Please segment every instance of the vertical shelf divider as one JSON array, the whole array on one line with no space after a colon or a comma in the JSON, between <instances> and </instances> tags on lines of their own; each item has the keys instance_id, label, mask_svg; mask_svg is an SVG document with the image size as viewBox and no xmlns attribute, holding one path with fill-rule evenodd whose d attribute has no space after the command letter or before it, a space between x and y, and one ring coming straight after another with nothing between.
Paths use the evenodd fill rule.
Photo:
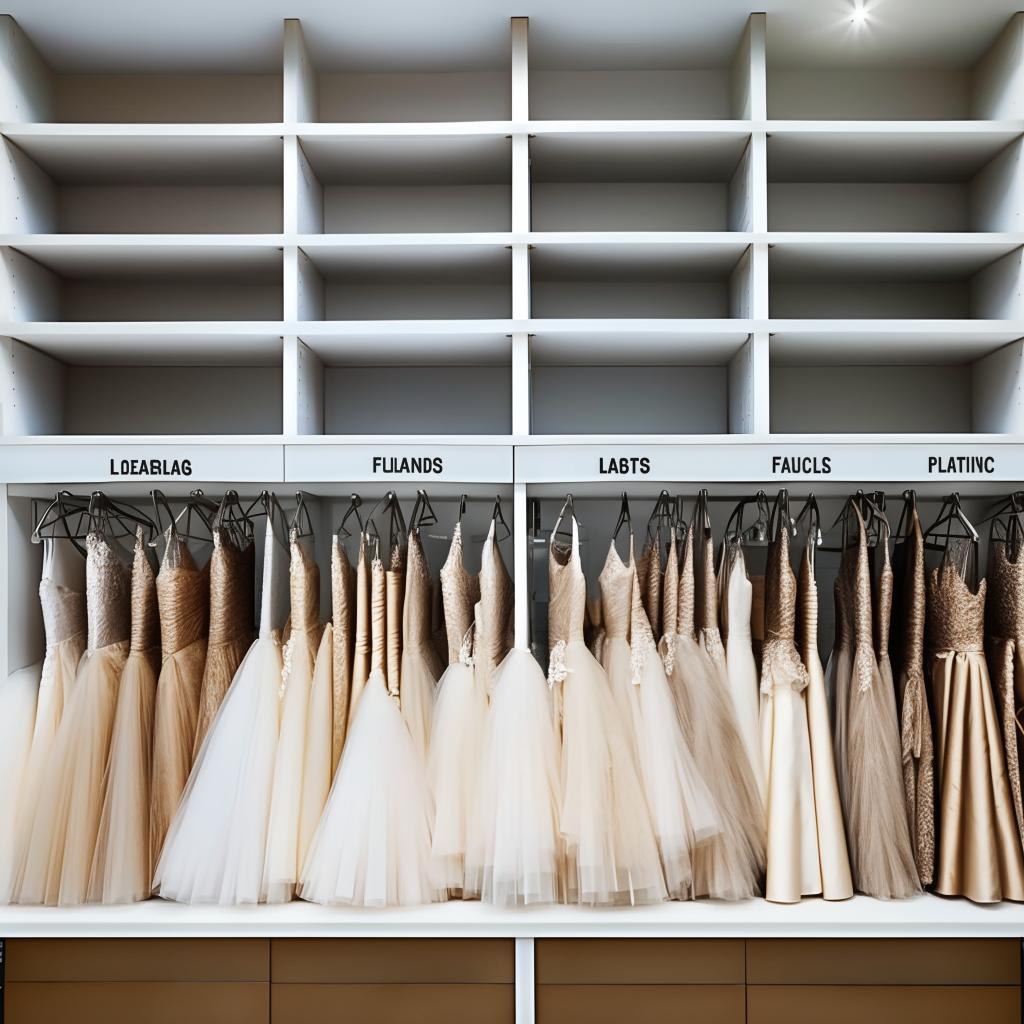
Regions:
<instances>
[{"instance_id":1,"label":"vertical shelf divider","mask_svg":"<svg viewBox=\"0 0 1024 1024\"><path fill-rule=\"evenodd\" d=\"M1024 13L1018 11L1011 18L994 43L974 67L972 78L971 113L972 118L996 120L1015 120L1024 118L1024 40Z\"/></svg>"},{"instance_id":2,"label":"vertical shelf divider","mask_svg":"<svg viewBox=\"0 0 1024 1024\"><path fill-rule=\"evenodd\" d=\"M316 72L306 46L304 35L299 19L284 19L283 75L283 116L286 127L294 134L297 123L317 121L319 101Z\"/></svg>"},{"instance_id":3,"label":"vertical shelf divider","mask_svg":"<svg viewBox=\"0 0 1024 1024\"><path fill-rule=\"evenodd\" d=\"M324 369L321 359L295 335L288 335L283 340L283 428L286 436L297 436L323 433L325 420L324 397Z\"/></svg>"},{"instance_id":4,"label":"vertical shelf divider","mask_svg":"<svg viewBox=\"0 0 1024 1024\"><path fill-rule=\"evenodd\" d=\"M25 123L32 122L49 122L55 120L55 108L52 73L28 37L11 15L0 15L0 121Z\"/></svg>"}]
</instances>

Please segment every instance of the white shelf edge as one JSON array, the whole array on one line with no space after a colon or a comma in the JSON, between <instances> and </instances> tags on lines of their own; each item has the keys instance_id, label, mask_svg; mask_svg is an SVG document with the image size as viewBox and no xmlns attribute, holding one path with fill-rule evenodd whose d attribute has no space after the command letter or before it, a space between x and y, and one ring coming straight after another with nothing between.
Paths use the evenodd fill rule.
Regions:
<instances>
[{"instance_id":1,"label":"white shelf edge","mask_svg":"<svg viewBox=\"0 0 1024 1024\"><path fill-rule=\"evenodd\" d=\"M286 134L284 122L171 122L163 123L107 122L71 123L53 122L0 122L0 134L12 139L34 137L90 138L108 136L122 136L127 138L206 137L214 138L275 137Z\"/></svg>"}]
</instances>

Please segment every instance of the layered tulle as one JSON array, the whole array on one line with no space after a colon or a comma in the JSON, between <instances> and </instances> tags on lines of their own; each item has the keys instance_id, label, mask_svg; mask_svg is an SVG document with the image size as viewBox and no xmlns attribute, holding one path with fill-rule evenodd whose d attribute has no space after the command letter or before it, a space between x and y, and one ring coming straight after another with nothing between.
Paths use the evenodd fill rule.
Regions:
<instances>
[{"instance_id":1,"label":"layered tulle","mask_svg":"<svg viewBox=\"0 0 1024 1024\"><path fill-rule=\"evenodd\" d=\"M276 636L262 636L253 643L239 668L198 755L180 805L169 830L163 854L156 868L154 885L161 897L188 903L246 904L259 902L261 896L275 753L278 737L280 706L279 691L283 664L281 645Z\"/></svg>"},{"instance_id":2,"label":"layered tulle","mask_svg":"<svg viewBox=\"0 0 1024 1024\"><path fill-rule=\"evenodd\" d=\"M469 822L472 812L474 783L478 772L480 746L487 710L486 694L477 683L472 665L457 661L449 665L439 681L427 762L427 776L435 813L432 841L433 873L438 883L454 893L461 893L465 884L465 861Z\"/></svg>"},{"instance_id":3,"label":"layered tulle","mask_svg":"<svg viewBox=\"0 0 1024 1024\"><path fill-rule=\"evenodd\" d=\"M559 896L559 745L552 716L551 699L543 673L530 651L513 648L492 675L493 690L483 735L466 856L466 890L499 907L556 902Z\"/></svg>"},{"instance_id":4,"label":"layered tulle","mask_svg":"<svg viewBox=\"0 0 1024 1024\"><path fill-rule=\"evenodd\" d=\"M388 695L382 671L372 670L350 726L348 738L319 827L313 839L298 891L301 898L320 903L375 907L419 904L442 898L444 893L431 882L430 799L422 764L395 701Z\"/></svg>"},{"instance_id":5,"label":"layered tulle","mask_svg":"<svg viewBox=\"0 0 1024 1024\"><path fill-rule=\"evenodd\" d=\"M15 861L15 840L19 806L24 791L23 786L31 745L43 663L36 663L11 674L0 688L0 903L6 903L10 897Z\"/></svg>"},{"instance_id":6,"label":"layered tulle","mask_svg":"<svg viewBox=\"0 0 1024 1024\"><path fill-rule=\"evenodd\" d=\"M157 652L131 651L128 656L120 682L104 785L104 796L88 889L88 901L109 904L134 902L150 898L153 866L149 834L153 723L157 682Z\"/></svg>"},{"instance_id":7,"label":"layered tulle","mask_svg":"<svg viewBox=\"0 0 1024 1024\"><path fill-rule=\"evenodd\" d=\"M331 622L324 629L316 655L307 708L299 824L299 870L318 824L327 800L332 778L333 702L334 630Z\"/></svg>"},{"instance_id":8,"label":"layered tulle","mask_svg":"<svg viewBox=\"0 0 1024 1024\"><path fill-rule=\"evenodd\" d=\"M431 646L406 646L402 651L401 672L401 714L422 760L426 761L434 715L435 696L437 692L439 659Z\"/></svg>"}]
</instances>

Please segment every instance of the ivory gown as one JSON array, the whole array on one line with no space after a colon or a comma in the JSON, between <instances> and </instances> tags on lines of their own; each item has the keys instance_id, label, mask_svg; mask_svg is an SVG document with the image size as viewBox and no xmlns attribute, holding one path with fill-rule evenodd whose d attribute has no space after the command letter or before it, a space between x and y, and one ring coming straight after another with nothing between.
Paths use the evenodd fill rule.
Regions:
<instances>
[{"instance_id":1,"label":"ivory gown","mask_svg":"<svg viewBox=\"0 0 1024 1024\"><path fill-rule=\"evenodd\" d=\"M127 568L101 531L92 530L87 537L86 586L88 613L88 646L80 662L46 768L17 897L19 903L73 906L86 901L91 863L97 836L103 796L103 774L106 766L120 680L128 654L130 626L130 576Z\"/></svg>"},{"instance_id":2,"label":"ivory gown","mask_svg":"<svg viewBox=\"0 0 1024 1024\"><path fill-rule=\"evenodd\" d=\"M513 645L513 607L514 603L513 584L503 560L496 536L496 521L493 517L481 551L481 566L478 580L480 595L474 610L474 672L477 684L489 700L492 692L492 678L496 669Z\"/></svg>"},{"instance_id":3,"label":"ivory gown","mask_svg":"<svg viewBox=\"0 0 1024 1024\"><path fill-rule=\"evenodd\" d=\"M667 895L656 839L624 723L619 716L606 675L585 644L583 633L586 599L586 585L579 554L579 525L573 516L571 547L562 547L552 534L549 557L549 681L557 687L562 737L560 824L564 847L566 900L572 903L593 904L657 902Z\"/></svg>"},{"instance_id":4,"label":"ivory gown","mask_svg":"<svg viewBox=\"0 0 1024 1024\"><path fill-rule=\"evenodd\" d=\"M262 585L258 636L242 660L194 765L155 872L154 887L161 897L187 903L250 904L259 902L264 892L263 876L275 756L279 730L283 632L288 613L289 593L288 552L276 538L269 515L264 533Z\"/></svg>"},{"instance_id":5,"label":"ivory gown","mask_svg":"<svg viewBox=\"0 0 1024 1024\"><path fill-rule=\"evenodd\" d=\"M941 565L928 574L927 623L932 703L935 710L938 828L935 892L945 895L961 895L980 903L1024 899L1024 860L1005 762L1001 730L983 648L986 583L984 579L973 593L956 569L948 546Z\"/></svg>"},{"instance_id":6,"label":"ivory gown","mask_svg":"<svg viewBox=\"0 0 1024 1024\"><path fill-rule=\"evenodd\" d=\"M318 733L320 741L315 747L318 757L306 762L307 720L314 682L314 662L321 631L319 615L320 583L318 567L306 548L312 539L300 537L295 528L290 531L289 571L291 612L289 636L284 648L280 692L281 705L280 730L275 758L264 874L264 895L267 902L286 902L292 899L310 841L320 818L330 785L330 743L329 722L320 720L327 738Z\"/></svg>"},{"instance_id":7,"label":"ivory gown","mask_svg":"<svg viewBox=\"0 0 1024 1024\"><path fill-rule=\"evenodd\" d=\"M89 882L88 901L117 905L150 898L153 866L149 829L154 712L160 657L160 637L155 574L141 527L137 529L131 579L131 632L129 652L120 681L105 777L103 802Z\"/></svg>"},{"instance_id":8,"label":"ivory gown","mask_svg":"<svg viewBox=\"0 0 1024 1024\"><path fill-rule=\"evenodd\" d=\"M161 628L162 662L158 681L155 710L150 831L153 863L158 861L168 827L176 811L191 770L206 655L210 590L208 566L198 569L185 541L172 526L166 534L166 549L156 582Z\"/></svg>"},{"instance_id":9,"label":"ivory gown","mask_svg":"<svg viewBox=\"0 0 1024 1024\"><path fill-rule=\"evenodd\" d=\"M762 651L761 724L767 799L767 864L765 896L770 902L797 903L802 896L821 894L822 887L806 692L811 679L795 645L796 585L789 558L789 523L782 516L774 539L769 543L765 593L765 638Z\"/></svg>"},{"instance_id":10,"label":"ivory gown","mask_svg":"<svg viewBox=\"0 0 1024 1024\"><path fill-rule=\"evenodd\" d=\"M486 694L476 679L472 659L474 610L480 596L479 579L466 571L463 559L462 526L460 521L454 528L449 554L441 570L442 591L449 648L449 663L438 684L427 761L427 774L435 810L432 846L435 877L452 894L462 894L465 882L465 858L468 821L472 806L474 778L478 769L479 747L487 710Z\"/></svg>"},{"instance_id":11,"label":"ivory gown","mask_svg":"<svg viewBox=\"0 0 1024 1024\"><path fill-rule=\"evenodd\" d=\"M371 608L365 620L369 630L371 658L367 683L354 714L340 764L304 867L298 893L302 898L319 903L373 907L420 904L444 897L431 877L430 797L420 757L386 681L387 615L385 570L378 556L371 564Z\"/></svg>"},{"instance_id":12,"label":"ivory gown","mask_svg":"<svg viewBox=\"0 0 1024 1024\"><path fill-rule=\"evenodd\" d=\"M45 651L32 710L31 737L22 773L17 804L11 802L10 809L13 831L9 837L7 881L4 885L4 872L0 869L0 902L16 901L17 890L24 876L31 833L39 805L39 794L50 767L50 756L65 704L70 697L77 668L86 646L87 632L85 587L86 561L68 539L44 538L43 543L43 563L39 592L45 639ZM7 683L21 677L15 672ZM30 676L29 687L35 686Z\"/></svg>"},{"instance_id":13,"label":"ivory gown","mask_svg":"<svg viewBox=\"0 0 1024 1024\"><path fill-rule=\"evenodd\" d=\"M919 880L922 886L930 886L934 878L935 834L934 752L932 725L924 673L926 604L924 543L918 514L915 508L910 515L905 534L897 543L894 550L894 591L897 598L893 650L901 724L901 746L905 805Z\"/></svg>"}]
</instances>

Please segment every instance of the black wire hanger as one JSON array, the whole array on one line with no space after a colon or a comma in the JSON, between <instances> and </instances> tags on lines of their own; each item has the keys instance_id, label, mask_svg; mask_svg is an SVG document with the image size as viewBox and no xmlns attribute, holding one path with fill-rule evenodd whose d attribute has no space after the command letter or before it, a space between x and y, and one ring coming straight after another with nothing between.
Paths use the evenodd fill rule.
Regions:
<instances>
[{"instance_id":1,"label":"black wire hanger","mask_svg":"<svg viewBox=\"0 0 1024 1024\"><path fill-rule=\"evenodd\" d=\"M57 492L40 515L38 511L37 498L32 501L32 517L34 524L31 538L33 543L38 543L47 538L59 538L68 540L78 552L84 556L86 552L84 546L78 542L86 537L88 530L88 513L89 497L82 495L76 495L66 489ZM70 524L74 518L74 525Z\"/></svg>"},{"instance_id":2,"label":"black wire hanger","mask_svg":"<svg viewBox=\"0 0 1024 1024\"><path fill-rule=\"evenodd\" d=\"M613 541L617 538L623 526L627 526L631 534L632 532L632 523L628 495L624 490L621 495L620 510L613 532Z\"/></svg>"},{"instance_id":3,"label":"black wire hanger","mask_svg":"<svg viewBox=\"0 0 1024 1024\"><path fill-rule=\"evenodd\" d=\"M306 493L298 490L295 495L296 506L289 523L289 537L299 539L314 536L314 530L306 498Z\"/></svg>"},{"instance_id":4,"label":"black wire hanger","mask_svg":"<svg viewBox=\"0 0 1024 1024\"><path fill-rule=\"evenodd\" d=\"M496 495L492 511L491 521L496 525L495 536L495 541L499 542L511 536L511 530L505 518L502 505L502 499L500 495ZM502 529L502 533L498 533L498 526Z\"/></svg>"},{"instance_id":5,"label":"black wire hanger","mask_svg":"<svg viewBox=\"0 0 1024 1024\"><path fill-rule=\"evenodd\" d=\"M129 503L116 501L100 490L91 493L87 514L91 529L95 529L109 537L134 537L136 527L142 527L151 542L157 534L157 524L142 511Z\"/></svg>"},{"instance_id":6,"label":"black wire hanger","mask_svg":"<svg viewBox=\"0 0 1024 1024\"><path fill-rule=\"evenodd\" d=\"M365 529L363 520L359 510L362 504L362 499L357 493L351 493L350 498L349 505L342 518L337 531L337 535L349 538L353 535L346 525L349 519L354 515L359 528L359 534L361 537Z\"/></svg>"}]
</instances>

